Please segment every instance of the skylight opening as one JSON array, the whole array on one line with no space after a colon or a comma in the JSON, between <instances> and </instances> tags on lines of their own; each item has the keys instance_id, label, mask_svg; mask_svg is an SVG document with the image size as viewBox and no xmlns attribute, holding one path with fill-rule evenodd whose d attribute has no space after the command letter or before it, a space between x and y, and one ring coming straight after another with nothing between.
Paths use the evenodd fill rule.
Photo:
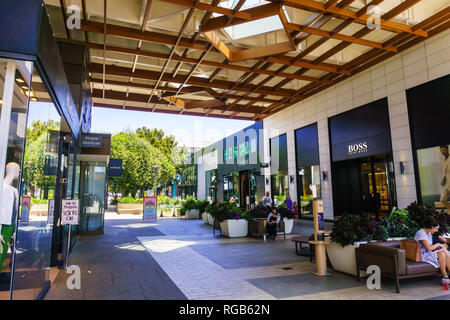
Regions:
<instances>
[{"instance_id":1,"label":"skylight opening","mask_svg":"<svg viewBox=\"0 0 450 320\"><path fill-rule=\"evenodd\" d=\"M223 29L228 36L232 39L235 40L253 36L270 32L283 29L283 26L281 22L279 17L276 15L273 16L233 26L228 27ZM243 10L271 3L270 2L261 0L247 0L243 6L240 10ZM219 3L219 5L224 8L233 9L238 1L236 0L230 0ZM285 7L282 8L286 16L288 21L291 22L290 18ZM216 17L221 16L221 14L213 13L213 16Z\"/></svg>"}]
</instances>

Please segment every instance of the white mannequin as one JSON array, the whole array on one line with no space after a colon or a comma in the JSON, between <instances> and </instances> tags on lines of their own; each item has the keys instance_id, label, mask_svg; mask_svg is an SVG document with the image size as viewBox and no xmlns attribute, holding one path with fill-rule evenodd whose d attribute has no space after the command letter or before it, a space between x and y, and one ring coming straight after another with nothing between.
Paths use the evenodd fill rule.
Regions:
<instances>
[{"instance_id":1,"label":"white mannequin","mask_svg":"<svg viewBox=\"0 0 450 320\"><path fill-rule=\"evenodd\" d=\"M18 204L18 198L19 198L17 189L12 186L13 181L19 177L20 171L20 166L16 163L7 163L6 170L6 174L3 183L3 194L1 199L0 208L0 243L5 243L1 234L2 225L10 225L14 222L12 222L13 211L18 208L14 208L14 203Z\"/></svg>"}]
</instances>

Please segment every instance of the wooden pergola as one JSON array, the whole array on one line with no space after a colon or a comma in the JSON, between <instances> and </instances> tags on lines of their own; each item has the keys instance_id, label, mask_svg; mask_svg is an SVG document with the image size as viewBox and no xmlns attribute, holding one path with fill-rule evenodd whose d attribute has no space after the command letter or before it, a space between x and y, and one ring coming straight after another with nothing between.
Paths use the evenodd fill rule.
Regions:
<instances>
[{"instance_id":1,"label":"wooden pergola","mask_svg":"<svg viewBox=\"0 0 450 320\"><path fill-rule=\"evenodd\" d=\"M60 26L59 36L69 39L83 41L89 49L89 68L94 106L101 107L235 119L260 120L309 97L365 70L449 28L450 7L439 0L370 0L308 0L260 1L258 5L246 7L246 0L235 0L232 6L220 0L142 0L138 19L133 23L122 17L139 1L93 0L54 0L45 2L48 6L59 7L61 17L53 17L53 26ZM251 22L279 21L280 29L235 40L227 30L238 26L252 28ZM67 6L78 3L82 11L82 31L63 30L57 19L67 20ZM417 8L421 13L426 6L432 6L419 21L411 19L411 10ZM374 5L382 9L378 21L368 12Z\"/></svg>"}]
</instances>

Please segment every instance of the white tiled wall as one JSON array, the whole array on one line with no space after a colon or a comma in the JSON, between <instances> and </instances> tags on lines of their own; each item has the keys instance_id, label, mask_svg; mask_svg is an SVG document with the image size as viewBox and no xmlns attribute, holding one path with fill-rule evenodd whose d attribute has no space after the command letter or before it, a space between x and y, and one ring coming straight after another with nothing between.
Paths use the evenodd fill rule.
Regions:
<instances>
[{"instance_id":1,"label":"white tiled wall","mask_svg":"<svg viewBox=\"0 0 450 320\"><path fill-rule=\"evenodd\" d=\"M446 75L450 73L450 31L448 30L391 58L306 100L296 104L264 120L264 129L279 129L277 134L270 134L271 130L266 130L269 134L265 142L268 151L268 139L287 132L288 150L289 174L296 177L295 156L295 145L294 130L318 122L319 147L321 171L328 171L328 181L322 181L322 186L324 205L324 215L326 219L333 219L332 186L330 167L330 154L327 118L382 98L387 97L388 103L391 129L393 153L396 175L397 196L399 207L405 207L416 199L416 189L409 124L407 110L406 94L405 90ZM296 200L296 181L289 186L291 196ZM399 174L399 162L404 162L406 171L403 175ZM270 185L266 185L266 190L270 191Z\"/></svg>"}]
</instances>

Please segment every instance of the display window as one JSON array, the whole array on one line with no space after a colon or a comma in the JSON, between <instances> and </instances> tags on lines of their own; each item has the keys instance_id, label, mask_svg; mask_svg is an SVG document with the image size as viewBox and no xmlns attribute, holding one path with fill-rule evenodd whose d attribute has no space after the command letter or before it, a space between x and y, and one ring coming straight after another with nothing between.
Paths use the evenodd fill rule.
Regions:
<instances>
[{"instance_id":1,"label":"display window","mask_svg":"<svg viewBox=\"0 0 450 320\"><path fill-rule=\"evenodd\" d=\"M450 213L450 157L449 155L450 145L443 145L434 147L417 150L417 156L420 180L420 185L422 200L424 203L438 209L445 209Z\"/></svg>"}]
</instances>

